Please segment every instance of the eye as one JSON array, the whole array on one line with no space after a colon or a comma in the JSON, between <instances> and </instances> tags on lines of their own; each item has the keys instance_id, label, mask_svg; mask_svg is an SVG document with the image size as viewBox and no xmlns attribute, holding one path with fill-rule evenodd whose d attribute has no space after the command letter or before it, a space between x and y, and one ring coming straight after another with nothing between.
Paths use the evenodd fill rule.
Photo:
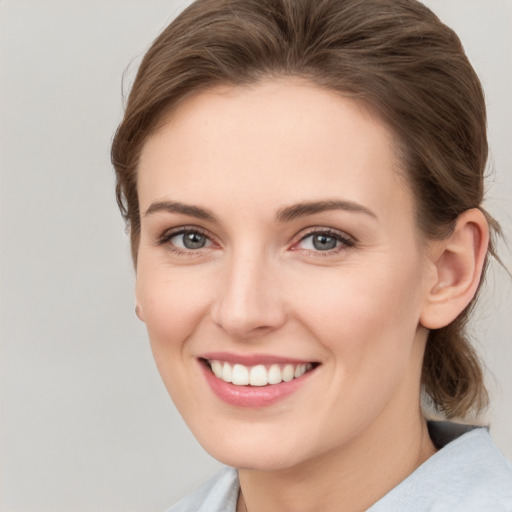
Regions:
<instances>
[{"instance_id":1,"label":"eye","mask_svg":"<svg viewBox=\"0 0 512 512\"><path fill-rule=\"evenodd\" d=\"M304 250L314 252L335 252L354 245L354 241L348 237L343 235L340 233L329 230L323 231L318 230L309 233L301 238L294 248L296 250Z\"/></svg>"},{"instance_id":2,"label":"eye","mask_svg":"<svg viewBox=\"0 0 512 512\"><path fill-rule=\"evenodd\" d=\"M180 229L182 230L168 232L163 234L158 241L158 245L169 244L172 250L183 251L195 251L212 246L212 241L206 234L194 229Z\"/></svg>"},{"instance_id":3,"label":"eye","mask_svg":"<svg viewBox=\"0 0 512 512\"><path fill-rule=\"evenodd\" d=\"M337 247L339 241L333 236L322 233L318 233L316 234L310 235L301 241L304 247L305 248L318 250L322 251L331 250Z\"/></svg>"},{"instance_id":4,"label":"eye","mask_svg":"<svg viewBox=\"0 0 512 512\"><path fill-rule=\"evenodd\" d=\"M208 245L209 240L204 234L196 232L191 231L177 235L176 235L171 238L171 242L178 247L192 250L196 249L200 249Z\"/></svg>"}]
</instances>

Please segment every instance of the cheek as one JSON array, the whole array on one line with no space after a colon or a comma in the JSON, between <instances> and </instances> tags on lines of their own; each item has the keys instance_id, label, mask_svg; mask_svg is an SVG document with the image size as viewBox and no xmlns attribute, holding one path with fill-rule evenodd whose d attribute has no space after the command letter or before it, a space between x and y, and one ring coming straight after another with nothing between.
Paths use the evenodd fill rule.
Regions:
<instances>
[{"instance_id":1,"label":"cheek","mask_svg":"<svg viewBox=\"0 0 512 512\"><path fill-rule=\"evenodd\" d=\"M193 347L189 343L191 336L203 321L208 310L210 287L203 281L199 282L186 272L173 272L170 268L159 269L153 266L138 269L136 289L137 299L142 311L148 334L154 359L160 375L167 390L179 411L186 415L190 409L195 410L196 381L191 382L188 376L197 363L191 351Z\"/></svg>"},{"instance_id":2,"label":"cheek","mask_svg":"<svg viewBox=\"0 0 512 512\"><path fill-rule=\"evenodd\" d=\"M137 300L142 310L144 320L156 358L160 352L181 351L185 346L185 341L202 320L209 305L211 288L206 281L193 273L184 271L174 272L170 269L151 268L138 270L136 289Z\"/></svg>"},{"instance_id":3,"label":"cheek","mask_svg":"<svg viewBox=\"0 0 512 512\"><path fill-rule=\"evenodd\" d=\"M399 276L393 277L389 267L374 273L368 269L360 273L355 268L337 280L333 276L325 282L325 288L320 281L310 294L307 306L302 307L302 318L307 320L307 328L329 354L326 360L326 367L329 371L329 382L324 397L324 401L318 405L322 412L318 418L330 417L331 422L330 435L336 438L341 430L348 436L370 424L389 403L404 399L409 403L417 399L422 356L422 346L417 335L420 298L417 269L403 267Z\"/></svg>"},{"instance_id":4,"label":"cheek","mask_svg":"<svg viewBox=\"0 0 512 512\"><path fill-rule=\"evenodd\" d=\"M346 268L314 280L314 283L304 283L308 290L307 301L300 305L302 318L307 322L309 328L324 345L345 367L346 372L362 374L375 368L381 370L400 364L406 364L411 355L420 314L421 294L421 279L417 264L400 265L383 260L376 265Z\"/></svg>"}]
</instances>

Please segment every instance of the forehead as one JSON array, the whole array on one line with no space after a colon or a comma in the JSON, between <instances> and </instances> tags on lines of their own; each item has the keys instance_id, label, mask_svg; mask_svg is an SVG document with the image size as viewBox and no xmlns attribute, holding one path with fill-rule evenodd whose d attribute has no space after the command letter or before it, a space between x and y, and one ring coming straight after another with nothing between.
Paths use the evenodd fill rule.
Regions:
<instances>
[{"instance_id":1,"label":"forehead","mask_svg":"<svg viewBox=\"0 0 512 512\"><path fill-rule=\"evenodd\" d=\"M329 195L344 196L352 201L369 202L379 208L386 208L401 195L406 203L411 203L410 192L401 178L393 136L388 127L361 104L336 93L297 79L281 79L240 87L218 87L189 96L166 118L166 122L148 140L142 150L139 166L139 194L142 211L152 201L170 195L179 200L188 199L211 204L230 196L234 202L245 203L245 209L257 204L259 195L264 208L273 197L276 203L300 202L311 198ZM176 198L177 193L185 197Z\"/></svg>"}]
</instances>

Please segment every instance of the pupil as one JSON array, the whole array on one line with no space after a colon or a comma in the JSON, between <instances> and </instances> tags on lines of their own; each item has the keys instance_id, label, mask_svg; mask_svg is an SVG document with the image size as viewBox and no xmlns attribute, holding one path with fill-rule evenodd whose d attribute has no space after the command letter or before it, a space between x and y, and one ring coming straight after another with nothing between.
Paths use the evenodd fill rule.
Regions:
<instances>
[{"instance_id":1,"label":"pupil","mask_svg":"<svg viewBox=\"0 0 512 512\"><path fill-rule=\"evenodd\" d=\"M189 233L184 235L183 240L184 246L189 249L196 249L205 247L206 240L205 236L199 233Z\"/></svg>"},{"instance_id":2,"label":"pupil","mask_svg":"<svg viewBox=\"0 0 512 512\"><path fill-rule=\"evenodd\" d=\"M319 234L314 236L313 241L313 246L318 250L326 250L335 249L337 241L334 237L326 235Z\"/></svg>"}]
</instances>

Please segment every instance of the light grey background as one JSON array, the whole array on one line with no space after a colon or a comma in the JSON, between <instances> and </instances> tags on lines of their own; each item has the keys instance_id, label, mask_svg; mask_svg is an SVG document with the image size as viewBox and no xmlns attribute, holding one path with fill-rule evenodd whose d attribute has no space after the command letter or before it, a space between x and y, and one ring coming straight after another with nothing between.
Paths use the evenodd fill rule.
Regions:
<instances>
[{"instance_id":1,"label":"light grey background","mask_svg":"<svg viewBox=\"0 0 512 512\"><path fill-rule=\"evenodd\" d=\"M124 227L115 206L113 173L109 161L109 143L122 112L121 77L128 63L127 84L131 80L141 55L156 35L187 2L167 0L5 0L0 3L0 286L0 359L0 511L44 512L155 511L164 509L219 467L196 443L173 408L155 369L144 329L134 316L133 275ZM493 174L486 203L512 241L512 162L510 153L512 117L512 4L511 0L430 0L426 3L458 32L485 86L488 104ZM512 460L512 284L506 273L493 264L494 273L473 327L490 370L489 383L494 403L487 417L497 444ZM510 251L502 247L503 258L512 269Z\"/></svg>"}]
</instances>

